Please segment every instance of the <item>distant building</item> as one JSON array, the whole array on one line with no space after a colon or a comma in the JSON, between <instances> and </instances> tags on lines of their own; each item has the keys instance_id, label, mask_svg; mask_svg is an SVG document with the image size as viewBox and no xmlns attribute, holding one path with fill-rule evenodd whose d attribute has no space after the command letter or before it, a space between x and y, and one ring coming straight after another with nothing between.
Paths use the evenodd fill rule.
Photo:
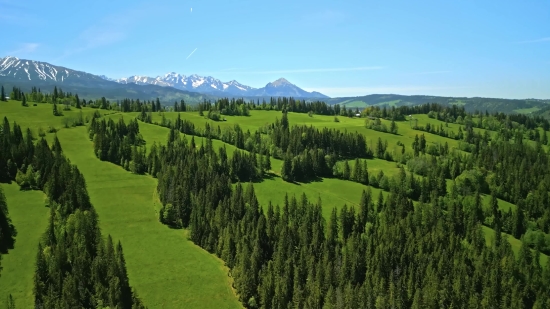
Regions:
<instances>
[{"instance_id":1,"label":"distant building","mask_svg":"<svg viewBox=\"0 0 550 309\"><path fill-rule=\"evenodd\" d=\"M6 96L5 99L8 100L11 98Z\"/></svg>"},{"instance_id":2,"label":"distant building","mask_svg":"<svg viewBox=\"0 0 550 309\"><path fill-rule=\"evenodd\" d=\"M359 117L362 115L359 113L358 113L354 116Z\"/></svg>"}]
</instances>

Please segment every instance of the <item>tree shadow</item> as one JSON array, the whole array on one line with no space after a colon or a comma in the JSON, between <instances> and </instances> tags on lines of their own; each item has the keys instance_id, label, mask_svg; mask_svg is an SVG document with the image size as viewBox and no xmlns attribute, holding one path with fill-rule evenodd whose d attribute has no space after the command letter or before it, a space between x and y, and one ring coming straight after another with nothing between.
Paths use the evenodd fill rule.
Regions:
<instances>
[{"instance_id":1,"label":"tree shadow","mask_svg":"<svg viewBox=\"0 0 550 309\"><path fill-rule=\"evenodd\" d=\"M272 172L268 172L264 173L263 177L258 178L253 180L252 183L261 183L265 181L266 180L273 180L276 178L280 178L280 176Z\"/></svg>"},{"instance_id":2,"label":"tree shadow","mask_svg":"<svg viewBox=\"0 0 550 309\"><path fill-rule=\"evenodd\" d=\"M168 224L161 223L166 226L170 229L175 230L181 230L184 228L176 225Z\"/></svg>"},{"instance_id":3,"label":"tree shadow","mask_svg":"<svg viewBox=\"0 0 550 309\"><path fill-rule=\"evenodd\" d=\"M8 233L4 234L5 239L0 239L1 240L0 245L0 253L3 254L7 254L9 250L11 250L15 248L15 244L16 240L17 232L14 226L12 225L7 228L7 232ZM2 229L4 229L4 226L2 226ZM4 230L3 233L5 233Z\"/></svg>"}]
</instances>

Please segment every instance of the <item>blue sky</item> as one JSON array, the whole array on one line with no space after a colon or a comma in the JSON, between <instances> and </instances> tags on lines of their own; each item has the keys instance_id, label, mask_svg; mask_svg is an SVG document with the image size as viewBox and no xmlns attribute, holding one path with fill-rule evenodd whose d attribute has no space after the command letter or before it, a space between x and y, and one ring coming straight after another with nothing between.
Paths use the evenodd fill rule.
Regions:
<instances>
[{"instance_id":1,"label":"blue sky","mask_svg":"<svg viewBox=\"0 0 550 309\"><path fill-rule=\"evenodd\" d=\"M116 78L138 75L155 76L174 71L183 74L211 75L223 81L235 80L254 87L260 87L282 76L306 90L316 90L331 96L355 96L376 93L419 94L513 98L550 98L550 1L482 1L409 1L326 1L320 0L282 1L128 1L124 0L68 1L44 1L0 0L0 27L2 34L0 56L12 55L22 58L44 61L75 69Z\"/></svg>"}]
</instances>

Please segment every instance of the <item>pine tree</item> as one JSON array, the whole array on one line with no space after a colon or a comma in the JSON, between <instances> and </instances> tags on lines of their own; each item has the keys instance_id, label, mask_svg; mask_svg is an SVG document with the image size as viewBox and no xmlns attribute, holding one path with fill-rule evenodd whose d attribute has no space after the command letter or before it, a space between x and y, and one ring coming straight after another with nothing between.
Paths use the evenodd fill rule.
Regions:
<instances>
[{"instance_id":1,"label":"pine tree","mask_svg":"<svg viewBox=\"0 0 550 309\"><path fill-rule=\"evenodd\" d=\"M281 176L284 180L288 182L292 182L294 180L292 176L292 171L293 161L289 151L288 151L284 158L283 164L281 170Z\"/></svg>"},{"instance_id":2,"label":"pine tree","mask_svg":"<svg viewBox=\"0 0 550 309\"><path fill-rule=\"evenodd\" d=\"M346 180L350 180L351 175L350 168L348 161L344 161L344 168L342 177Z\"/></svg>"},{"instance_id":3,"label":"pine tree","mask_svg":"<svg viewBox=\"0 0 550 309\"><path fill-rule=\"evenodd\" d=\"M22 106L26 106L24 107L28 106L26 98L26 96L23 92L22 94Z\"/></svg>"},{"instance_id":4,"label":"pine tree","mask_svg":"<svg viewBox=\"0 0 550 309\"><path fill-rule=\"evenodd\" d=\"M161 111L161 104L159 98L156 98L156 111Z\"/></svg>"},{"instance_id":5,"label":"pine tree","mask_svg":"<svg viewBox=\"0 0 550 309\"><path fill-rule=\"evenodd\" d=\"M54 101L53 106L53 114L54 116L58 116L59 114L57 106L57 105Z\"/></svg>"},{"instance_id":6,"label":"pine tree","mask_svg":"<svg viewBox=\"0 0 550 309\"><path fill-rule=\"evenodd\" d=\"M80 100L78 94L75 95L76 107L77 109L81 109L81 105Z\"/></svg>"},{"instance_id":7,"label":"pine tree","mask_svg":"<svg viewBox=\"0 0 550 309\"><path fill-rule=\"evenodd\" d=\"M1 87L0 97L0 101L6 101L5 90L3 84Z\"/></svg>"},{"instance_id":8,"label":"pine tree","mask_svg":"<svg viewBox=\"0 0 550 309\"><path fill-rule=\"evenodd\" d=\"M491 208L494 220L493 228L495 231L495 243L496 247L499 247L501 242L501 232L502 228L501 215L498 204L498 200L494 191L491 196Z\"/></svg>"},{"instance_id":9,"label":"pine tree","mask_svg":"<svg viewBox=\"0 0 550 309\"><path fill-rule=\"evenodd\" d=\"M399 133L398 132L398 128L397 125L393 119L391 122L390 129L390 133L395 134Z\"/></svg>"},{"instance_id":10,"label":"pine tree","mask_svg":"<svg viewBox=\"0 0 550 309\"><path fill-rule=\"evenodd\" d=\"M270 152L268 151L266 155L262 158L264 158L263 168L264 166L265 171L269 172L271 169L271 161Z\"/></svg>"},{"instance_id":11,"label":"pine tree","mask_svg":"<svg viewBox=\"0 0 550 309\"><path fill-rule=\"evenodd\" d=\"M363 177L362 172L363 174L362 165L362 164L358 157L357 159L356 157L354 164L354 169L352 177L352 180L356 182L362 182Z\"/></svg>"},{"instance_id":12,"label":"pine tree","mask_svg":"<svg viewBox=\"0 0 550 309\"><path fill-rule=\"evenodd\" d=\"M54 103L56 103L58 96L59 96L57 87L55 85L54 88L53 96L52 98Z\"/></svg>"}]
</instances>

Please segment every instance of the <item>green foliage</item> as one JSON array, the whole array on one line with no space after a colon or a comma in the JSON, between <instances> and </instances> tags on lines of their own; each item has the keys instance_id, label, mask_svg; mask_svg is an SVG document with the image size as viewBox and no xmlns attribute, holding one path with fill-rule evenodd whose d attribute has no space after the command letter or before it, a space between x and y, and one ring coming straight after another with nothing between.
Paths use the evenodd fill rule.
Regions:
<instances>
[{"instance_id":1,"label":"green foliage","mask_svg":"<svg viewBox=\"0 0 550 309\"><path fill-rule=\"evenodd\" d=\"M0 186L0 258L2 253L7 253L8 249L13 249L14 244L17 233L15 226L13 224L9 214L8 205L3 191Z\"/></svg>"}]
</instances>

